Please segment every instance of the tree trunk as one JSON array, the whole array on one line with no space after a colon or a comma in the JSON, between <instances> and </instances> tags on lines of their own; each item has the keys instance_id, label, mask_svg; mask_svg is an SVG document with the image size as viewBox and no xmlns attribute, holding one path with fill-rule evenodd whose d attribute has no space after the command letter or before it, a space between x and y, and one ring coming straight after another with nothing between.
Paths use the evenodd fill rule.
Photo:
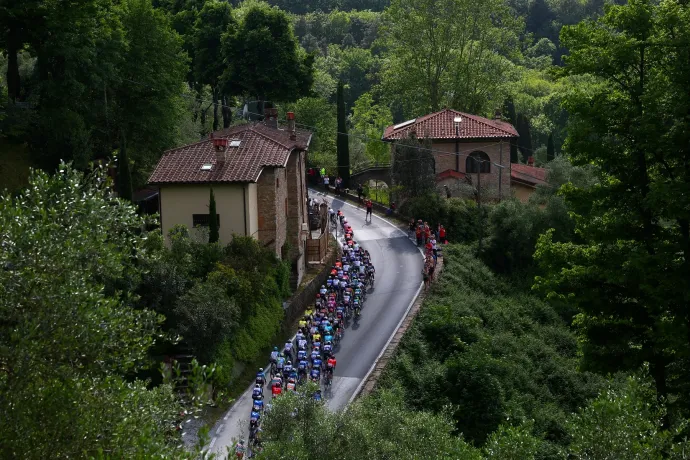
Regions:
<instances>
[{"instance_id":1,"label":"tree trunk","mask_svg":"<svg viewBox=\"0 0 690 460\"><path fill-rule=\"evenodd\" d=\"M20 96L21 85L18 67L18 49L20 46L18 34L15 29L10 29L8 34L7 47L6 51L8 60L7 65L7 73L8 97L10 101L14 103Z\"/></svg>"},{"instance_id":2,"label":"tree trunk","mask_svg":"<svg viewBox=\"0 0 690 460\"><path fill-rule=\"evenodd\" d=\"M212 89L213 99L213 132L218 131L219 127L219 122L218 103L218 99L217 90L215 87Z\"/></svg>"},{"instance_id":3,"label":"tree trunk","mask_svg":"<svg viewBox=\"0 0 690 460\"><path fill-rule=\"evenodd\" d=\"M221 112L223 120L223 128L229 128L232 121L232 112L229 106L229 102L227 96L222 96L222 104L223 104Z\"/></svg>"}]
</instances>

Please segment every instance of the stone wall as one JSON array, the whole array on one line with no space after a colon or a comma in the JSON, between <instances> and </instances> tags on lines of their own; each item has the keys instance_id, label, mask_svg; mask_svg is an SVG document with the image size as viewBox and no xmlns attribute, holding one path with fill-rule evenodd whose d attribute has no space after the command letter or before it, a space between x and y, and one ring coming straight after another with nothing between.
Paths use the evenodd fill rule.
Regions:
<instances>
[{"instance_id":1,"label":"stone wall","mask_svg":"<svg viewBox=\"0 0 690 460\"><path fill-rule=\"evenodd\" d=\"M313 304L320 287L326 280L330 272L329 268L335 264L336 258L339 254L339 248L329 248L325 263L319 267L319 271L317 275L297 291L286 304L284 320L283 321L283 329L286 331L294 326L295 322L301 317L308 306Z\"/></svg>"},{"instance_id":2,"label":"stone wall","mask_svg":"<svg viewBox=\"0 0 690 460\"><path fill-rule=\"evenodd\" d=\"M287 183L287 193L288 203L286 228L287 234L287 241L290 247L290 251L288 256L293 266L293 270L296 271L295 285L299 285L302 279L306 265L304 256L305 250L304 243L300 237L302 223L307 223L306 182L304 160L304 152L298 151L293 151L288 161L286 173Z\"/></svg>"},{"instance_id":3,"label":"stone wall","mask_svg":"<svg viewBox=\"0 0 690 460\"><path fill-rule=\"evenodd\" d=\"M257 200L258 208L258 240L267 247L275 251L276 255L281 258L281 250L286 241L286 228L288 203L287 199L288 187L285 168L276 168L264 167L258 182Z\"/></svg>"},{"instance_id":4,"label":"stone wall","mask_svg":"<svg viewBox=\"0 0 690 460\"><path fill-rule=\"evenodd\" d=\"M467 159L472 152L479 151L486 153L492 161L490 173L481 173L481 181L482 199L499 199L499 176L502 180L500 189L501 197L506 198L511 197L510 186L510 148L508 140L486 140L479 142L470 142L462 141L458 143L459 159L455 154L456 145L454 141L441 142L437 141L432 144L436 165L436 174L440 173L449 169L467 173ZM468 174L472 184L476 187L478 180L478 173ZM504 165L504 168L499 168L496 164Z\"/></svg>"}]
</instances>

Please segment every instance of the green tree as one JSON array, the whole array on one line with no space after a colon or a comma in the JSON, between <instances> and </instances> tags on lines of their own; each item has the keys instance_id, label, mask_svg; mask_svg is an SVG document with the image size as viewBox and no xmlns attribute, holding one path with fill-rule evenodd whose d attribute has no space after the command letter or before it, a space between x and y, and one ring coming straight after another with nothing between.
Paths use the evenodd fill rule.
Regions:
<instances>
[{"instance_id":1,"label":"green tree","mask_svg":"<svg viewBox=\"0 0 690 460\"><path fill-rule=\"evenodd\" d=\"M217 243L219 240L219 222L217 216L216 203L212 187L210 190L209 205L209 243Z\"/></svg>"},{"instance_id":2,"label":"green tree","mask_svg":"<svg viewBox=\"0 0 690 460\"><path fill-rule=\"evenodd\" d=\"M266 415L263 427L263 437L266 442L262 458L270 459L293 458L305 459L346 458L388 459L449 458L461 460L478 460L482 458L478 451L451 433L452 427L445 415L439 415L406 409L399 395L389 391L383 391L350 406L347 411L331 412L323 403L315 401L311 396L317 387L311 384L302 395L288 394L276 400L271 410Z\"/></svg>"},{"instance_id":3,"label":"green tree","mask_svg":"<svg viewBox=\"0 0 690 460\"><path fill-rule=\"evenodd\" d=\"M152 256L145 251L148 235L140 230L147 223L128 202L114 198L105 170L99 168L87 175L63 163L54 177L33 170L28 188L15 197L6 194L0 200L0 227L2 231L3 249L0 254L0 314L4 320L0 323L0 408L3 414L0 423L3 439L0 451L2 457L52 458L57 457L80 457L87 453L108 452L111 456L123 458L176 455L169 441L175 442L172 426L180 409L169 385L149 390L145 382L132 378L134 374L148 365L148 349L160 336L159 324L163 319L151 311L131 308L134 298L129 291L114 288L139 278L138 263Z\"/></svg>"},{"instance_id":4,"label":"green tree","mask_svg":"<svg viewBox=\"0 0 690 460\"><path fill-rule=\"evenodd\" d=\"M242 13L242 18L236 30L229 31L223 35L222 43L223 57L226 68L223 78L227 89L231 95L250 96L262 101L291 102L309 94L313 81L313 68L314 56L305 54L300 48L294 35L290 20L286 13L265 3L253 2Z\"/></svg>"},{"instance_id":5,"label":"green tree","mask_svg":"<svg viewBox=\"0 0 690 460\"><path fill-rule=\"evenodd\" d=\"M576 221L581 243L556 243L549 232L539 240L537 255L545 275L536 279L536 285L551 297L580 308L575 324L581 334L583 368L607 372L637 368L648 361L659 399L665 400L673 393L686 408L689 395L687 390L690 318L687 308L690 292L687 280L690 275L690 234L688 230L690 177L686 164L690 154L688 139L690 120L684 115L690 110L689 77L690 5L670 0L659 3L643 0L632 0L625 5L607 7L604 17L562 30L562 41L570 51L565 68L570 74L594 76L594 83L568 94L564 102L570 118L565 148L575 165L596 165L596 185L588 188L567 185L561 190Z\"/></svg>"},{"instance_id":6,"label":"green tree","mask_svg":"<svg viewBox=\"0 0 690 460\"><path fill-rule=\"evenodd\" d=\"M512 54L517 43L518 22L506 4L499 0L482 1L476 0L393 0L384 13L384 19L381 26L381 40L386 50L383 61L382 82L389 100L401 102L408 114L419 114L439 110L444 104L471 113L480 113L503 98L491 102L492 97L499 96L503 73L509 64L503 56Z\"/></svg>"},{"instance_id":7,"label":"green tree","mask_svg":"<svg viewBox=\"0 0 690 460\"><path fill-rule=\"evenodd\" d=\"M150 0L124 0L117 8L126 41L122 64L118 67L112 83L106 84L109 93L112 86L112 93L108 97L113 104L112 110L118 127L124 132L128 141L128 152L137 166L133 179L136 184L143 184L147 178L146 173L154 167L163 151L174 146L178 137L178 128L183 114L184 102L181 97L188 61L182 49L182 38L172 30L169 20L163 11L152 7Z\"/></svg>"},{"instance_id":8,"label":"green tree","mask_svg":"<svg viewBox=\"0 0 690 460\"><path fill-rule=\"evenodd\" d=\"M224 33L231 33L236 26L236 22L233 16L230 3L213 0L204 4L196 19L194 26L194 59L193 64L196 83L210 86L213 99L213 131L218 130L220 126L218 108L218 101L224 97L220 92L221 88L221 79L226 65L221 58L222 43L221 38ZM224 127L228 127L230 122L228 110L222 110Z\"/></svg>"},{"instance_id":9,"label":"green tree","mask_svg":"<svg viewBox=\"0 0 690 460\"><path fill-rule=\"evenodd\" d=\"M517 129L517 117L514 103L512 97L506 99L504 105L504 109L510 123ZM510 159L511 163L519 163L518 154L518 147L516 138L510 141Z\"/></svg>"},{"instance_id":10,"label":"green tree","mask_svg":"<svg viewBox=\"0 0 690 460\"><path fill-rule=\"evenodd\" d=\"M399 141L394 144L393 158L391 170L392 179L395 187L401 188L400 192L402 197L406 197L425 196L434 190L435 186L435 161L431 151L431 144L427 141L418 139L412 134L409 138Z\"/></svg>"},{"instance_id":11,"label":"green tree","mask_svg":"<svg viewBox=\"0 0 690 460\"><path fill-rule=\"evenodd\" d=\"M343 180L343 184L345 188L350 188L350 166L349 139L347 133L347 117L344 96L344 86L342 81L339 81L337 89L337 158L338 164L337 166L338 174Z\"/></svg>"},{"instance_id":12,"label":"green tree","mask_svg":"<svg viewBox=\"0 0 690 460\"><path fill-rule=\"evenodd\" d=\"M217 349L223 342L231 337L238 323L239 310L234 300L229 297L227 291L231 283L235 281L228 278L226 273L217 271L211 273L206 281L197 283L192 288L179 298L175 306L175 316L177 320L176 330L182 337L183 342L189 346L195 355L203 362L211 362L215 356Z\"/></svg>"},{"instance_id":13,"label":"green tree","mask_svg":"<svg viewBox=\"0 0 690 460\"><path fill-rule=\"evenodd\" d=\"M547 154L546 158L549 162L555 159L555 150L554 145L553 134L549 134L547 145Z\"/></svg>"},{"instance_id":14,"label":"green tree","mask_svg":"<svg viewBox=\"0 0 690 460\"><path fill-rule=\"evenodd\" d=\"M390 146L380 140L384 129L388 126L392 124L392 116L389 108L381 104L376 104L371 94L367 92L357 99L353 108L353 112L352 119L355 130L366 137L366 154L369 161L375 164L385 164L390 162Z\"/></svg>"},{"instance_id":15,"label":"green tree","mask_svg":"<svg viewBox=\"0 0 690 460\"><path fill-rule=\"evenodd\" d=\"M529 119L520 112L517 116L517 122L516 126L519 136L517 140L517 147L521 154L523 163L527 163L528 157L533 156L533 147L531 137L531 131Z\"/></svg>"},{"instance_id":16,"label":"green tree","mask_svg":"<svg viewBox=\"0 0 690 460\"><path fill-rule=\"evenodd\" d=\"M132 181L129 160L127 153L126 139L125 138L124 133L121 133L120 148L117 166L117 189L120 197L129 201L132 201L133 192L132 187Z\"/></svg>"}]
</instances>

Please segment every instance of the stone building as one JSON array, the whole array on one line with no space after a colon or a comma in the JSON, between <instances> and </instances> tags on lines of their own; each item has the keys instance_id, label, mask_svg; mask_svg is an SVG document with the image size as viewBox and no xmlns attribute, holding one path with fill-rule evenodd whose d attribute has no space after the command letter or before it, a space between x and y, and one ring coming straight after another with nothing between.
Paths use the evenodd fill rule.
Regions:
<instances>
[{"instance_id":1,"label":"stone building","mask_svg":"<svg viewBox=\"0 0 690 460\"><path fill-rule=\"evenodd\" d=\"M497 119L489 119L448 109L420 117L386 128L382 140L394 143L407 138L412 134L419 139L430 140L434 158L437 183L439 189L448 189L453 196L466 196L476 194L477 186L481 181L482 199L502 199L511 197L511 177L510 142L519 136L516 130L510 123Z\"/></svg>"},{"instance_id":2,"label":"stone building","mask_svg":"<svg viewBox=\"0 0 690 460\"><path fill-rule=\"evenodd\" d=\"M208 138L196 143L165 151L149 179L149 185L159 189L159 209L163 236L175 225L182 224L189 228L208 227L210 218L208 208L211 187L214 192L221 245L229 243L234 235L251 236L273 250L279 258L291 261L296 278L293 282L300 283L305 267L305 239L308 229L307 193L305 172L306 154L311 138L311 132L294 129L294 113L288 113L288 126L283 129L278 127L276 109L266 109L266 119L262 122L254 122L221 130L210 134Z\"/></svg>"}]
</instances>

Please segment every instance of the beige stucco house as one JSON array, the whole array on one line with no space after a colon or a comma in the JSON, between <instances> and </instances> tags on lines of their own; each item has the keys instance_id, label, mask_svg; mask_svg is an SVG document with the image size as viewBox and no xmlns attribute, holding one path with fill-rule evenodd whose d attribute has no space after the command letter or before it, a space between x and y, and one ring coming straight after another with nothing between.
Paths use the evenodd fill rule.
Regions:
<instances>
[{"instance_id":1,"label":"beige stucco house","mask_svg":"<svg viewBox=\"0 0 690 460\"><path fill-rule=\"evenodd\" d=\"M165 152L149 179L149 184L159 189L159 210L163 235L167 235L172 226L182 224L191 229L208 226L210 217L208 208L210 191L213 187L216 204L220 242L225 245L236 235L251 236L273 250L279 258L290 260L297 275L297 284L301 280L305 265L305 231L308 220L305 157L311 138L311 132L294 129L294 114L288 112L288 126L284 129L278 128L276 109L266 109L266 121L236 126L215 132L202 141L170 150Z\"/></svg>"}]
</instances>

